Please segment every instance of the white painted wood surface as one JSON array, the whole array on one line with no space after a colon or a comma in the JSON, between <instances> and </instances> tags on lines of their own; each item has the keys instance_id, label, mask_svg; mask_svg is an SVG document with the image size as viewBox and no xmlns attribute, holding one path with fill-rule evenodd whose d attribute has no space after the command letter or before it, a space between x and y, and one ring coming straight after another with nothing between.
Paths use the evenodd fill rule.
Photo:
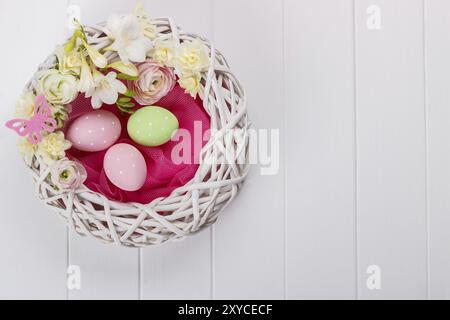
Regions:
<instances>
[{"instance_id":1,"label":"white painted wood surface","mask_svg":"<svg viewBox=\"0 0 450 320\"><path fill-rule=\"evenodd\" d=\"M450 33L443 30L450 30L450 2L443 0L427 0L425 7L425 22L426 88L428 162L428 201L429 223L428 227L429 255L429 283L430 297L434 299L450 299L450 232L450 192L449 188L450 178L450 145L449 141L450 125L450 65L447 61L450 54Z\"/></svg>"},{"instance_id":2,"label":"white painted wood surface","mask_svg":"<svg viewBox=\"0 0 450 320\"><path fill-rule=\"evenodd\" d=\"M278 175L262 176L259 165L255 165L242 193L223 215L216 226L184 241L140 250L109 247L75 235L35 199L33 185L17 155L14 136L2 126L0 133L2 145L0 196L2 201L0 244L0 298L87 299L208 299L235 298L314 299L449 298L450 294L450 32L450 3L444 0L196 0L149 0L143 2L152 16L171 16L183 28L209 37L226 56L247 90L250 116L255 129L280 129L280 158ZM66 7L71 4L80 6L83 22L89 24L106 19L109 12L127 13L133 9L133 2L116 0L39 0L1 0L0 5L0 29L15 31L2 33L9 49L0 51L3 76L0 81L1 123L13 116L14 103L22 88L39 63L68 33L64 28ZM66 289L66 270L71 264L81 268L81 289ZM381 269L381 289L371 291L367 285L367 268L374 265ZM380 11L380 29L370 29L367 20Z\"/></svg>"},{"instance_id":3,"label":"white painted wood surface","mask_svg":"<svg viewBox=\"0 0 450 320\"><path fill-rule=\"evenodd\" d=\"M2 257L0 261L0 298L51 299L66 299L65 279L67 255L67 232L65 227L57 216L41 205L36 198L34 185L17 152L16 139L11 139L11 133L2 125L0 131L0 138L2 147L0 173L3 182L0 188L0 195L3 205L0 215L3 230L0 234L0 250ZM0 1L0 27L3 32L3 43L8 43L7 47L3 44L0 56L2 63L2 74L6 75L0 82L0 97L2 106L0 112L2 124L13 116L16 99L38 66L54 48L55 43L64 40L64 27L66 4L58 0L47 1L47 6L53 8L49 10L38 2L26 2ZM6 32L12 29L12 25L16 26L13 32Z\"/></svg>"},{"instance_id":4,"label":"white painted wood surface","mask_svg":"<svg viewBox=\"0 0 450 320\"><path fill-rule=\"evenodd\" d=\"M360 272L358 287L361 298L427 298L426 273L427 273L426 164L423 35L423 0L376 1L356 1L355 13L356 97L356 119L357 207L358 267ZM378 265L382 271L382 290L369 290L365 283L367 266ZM365 10L374 3L381 9L381 28L376 30L366 28L367 15Z\"/></svg>"},{"instance_id":5,"label":"white painted wood surface","mask_svg":"<svg viewBox=\"0 0 450 320\"><path fill-rule=\"evenodd\" d=\"M246 185L236 200L226 211L215 228L214 241L214 298L220 299L235 298L261 298L282 299L284 294L284 166L281 158L279 174L271 176L261 176L259 166L254 166ZM232 68L245 86L249 103L248 109L254 128L282 129L284 116L283 93L283 41L282 24L272 22L282 20L282 2L269 0L231 1L215 1L213 14L214 20L213 28L215 44L229 60ZM261 72L259 81L254 81L257 70ZM266 50L269 38L272 42L270 50Z\"/></svg>"},{"instance_id":6,"label":"white painted wood surface","mask_svg":"<svg viewBox=\"0 0 450 320\"><path fill-rule=\"evenodd\" d=\"M356 297L355 210L355 161L354 78L352 1L306 1L288 0L285 6L285 55L287 150L287 183L286 187L287 231L287 298L335 298L350 299Z\"/></svg>"}]
</instances>

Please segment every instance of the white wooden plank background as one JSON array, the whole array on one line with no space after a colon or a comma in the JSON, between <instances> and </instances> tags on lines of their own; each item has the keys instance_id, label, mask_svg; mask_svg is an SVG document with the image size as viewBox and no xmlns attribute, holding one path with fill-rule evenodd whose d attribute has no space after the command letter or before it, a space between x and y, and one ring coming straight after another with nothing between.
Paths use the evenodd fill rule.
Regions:
<instances>
[{"instance_id":1,"label":"white wooden plank background","mask_svg":"<svg viewBox=\"0 0 450 320\"><path fill-rule=\"evenodd\" d=\"M333 298L350 299L356 297L355 213L355 166L354 94L352 1L292 1L286 1L285 12L285 68L286 72L287 164L287 298Z\"/></svg>"},{"instance_id":2,"label":"white wooden plank background","mask_svg":"<svg viewBox=\"0 0 450 320\"><path fill-rule=\"evenodd\" d=\"M450 33L445 31L450 29L450 2L443 0L426 1L424 16L425 22L426 88L428 148L428 199L429 221L428 231L429 245L429 283L430 297L436 299L450 299L450 277L449 273L450 267L450 232L450 192L449 188L450 174L450 145L449 141L450 123L450 65L447 61L450 54Z\"/></svg>"},{"instance_id":3,"label":"white wooden plank background","mask_svg":"<svg viewBox=\"0 0 450 320\"><path fill-rule=\"evenodd\" d=\"M363 1L356 1L355 13L356 55L356 73L357 203L358 265L360 271L359 286L360 298L392 298L400 296L406 298L426 298L427 247L426 236L426 160L424 87L423 26L423 4L422 0L376 1ZM378 265L382 271L382 290L369 290L364 281L367 277L365 271L369 265ZM381 30L372 30L366 27L367 14L366 9L371 5L377 5L381 11Z\"/></svg>"},{"instance_id":4,"label":"white wooden plank background","mask_svg":"<svg viewBox=\"0 0 450 320\"><path fill-rule=\"evenodd\" d=\"M185 29L208 36L226 56L247 89L250 116L255 128L280 129L280 158L278 175L262 176L259 165L255 165L244 189L215 226L185 241L139 250L109 247L75 235L35 199L33 185L19 160L13 134L2 127L0 131L2 151L0 176L5 183L0 184L2 231L0 235L0 298L87 299L205 299L236 298L313 299L450 298L450 292L450 98L450 3L445 0L197 0L146 0L144 5L153 16L171 16ZM3 76L0 80L0 118L3 123L12 116L15 101L23 86L39 63L69 33L64 28L66 7L71 4L81 7L83 22L88 24L107 19L108 12L128 13L134 7L133 2L116 0L39 0L0 0L0 28L5 31L0 55ZM65 284L68 265L81 267L81 290L68 290ZM374 265L381 269L381 289L371 291L367 286L367 268ZM380 11L380 29L368 29L367 20L373 13L369 8Z\"/></svg>"},{"instance_id":5,"label":"white wooden plank background","mask_svg":"<svg viewBox=\"0 0 450 320\"><path fill-rule=\"evenodd\" d=\"M214 249L214 268L215 277L214 298L220 299L235 298L263 298L280 299L284 297L284 172L283 159L281 159L279 174L272 176L261 176L259 166L255 166L248 179L247 184L235 202L227 210L215 228ZM282 2L269 0L230 0L232 1L214 1L214 35L216 47L223 52L246 88L248 101L252 101L248 107L252 122L255 128L277 129L283 127L284 112L283 99L283 58L282 53L283 43L282 24L273 21L282 21ZM272 40L272 49L266 51L268 39ZM259 73L261 81L254 81L255 73Z\"/></svg>"},{"instance_id":6,"label":"white wooden plank background","mask_svg":"<svg viewBox=\"0 0 450 320\"><path fill-rule=\"evenodd\" d=\"M67 235L66 228L57 216L41 205L35 196L35 190L31 178L22 163L16 149L16 139L11 139L10 133L2 124L0 134L2 153L0 175L3 182L0 191L1 199L4 204L0 213L3 229L0 233L0 251L2 255L0 267L0 298L23 298L27 299L42 298L62 299L66 298L65 280L67 253ZM47 6L53 8L49 10L36 1L28 2L24 7L24 2L0 1L0 27L3 32L3 48L0 58L2 62L2 74L7 75L0 81L1 117L3 123L13 115L15 100L38 66L54 48L54 43L64 40L64 27L66 4L57 0L47 1ZM14 32L6 32L11 29L15 25Z\"/></svg>"}]
</instances>

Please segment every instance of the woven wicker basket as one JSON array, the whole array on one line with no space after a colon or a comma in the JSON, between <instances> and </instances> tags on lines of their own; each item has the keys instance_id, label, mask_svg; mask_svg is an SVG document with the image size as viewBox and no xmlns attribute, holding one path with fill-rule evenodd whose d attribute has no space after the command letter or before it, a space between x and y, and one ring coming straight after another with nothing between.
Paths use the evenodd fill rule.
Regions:
<instances>
[{"instance_id":1,"label":"woven wicker basket","mask_svg":"<svg viewBox=\"0 0 450 320\"><path fill-rule=\"evenodd\" d=\"M162 40L171 37L178 43L185 40L200 39L209 50L211 63L206 79L202 79L201 87L199 92L203 105L211 120L212 137L202 150L200 156L202 160L194 178L187 184L173 191L170 196L156 199L147 205L136 203L122 203L109 200L102 195L84 187L74 192L59 192L46 181L50 169L39 156L35 156L30 167L30 171L35 181L39 198L46 206L55 211L68 223L69 227L81 235L87 235L104 242L131 247L141 247L163 243L170 240L179 239L199 231L215 222L219 214L236 196L249 170L249 138L248 133L249 123L247 117L245 96L243 88L231 71L224 57L205 39L194 34L182 32L171 19L161 18L152 20L157 27L158 37ZM89 43L99 50L111 45L111 40L103 34L102 28L105 24L101 22L98 26L85 28ZM53 54L41 65L31 81L26 86L25 90L37 90L39 76L42 72L54 67L57 61ZM118 60L117 53L107 52L106 56L109 62Z\"/></svg>"}]
</instances>

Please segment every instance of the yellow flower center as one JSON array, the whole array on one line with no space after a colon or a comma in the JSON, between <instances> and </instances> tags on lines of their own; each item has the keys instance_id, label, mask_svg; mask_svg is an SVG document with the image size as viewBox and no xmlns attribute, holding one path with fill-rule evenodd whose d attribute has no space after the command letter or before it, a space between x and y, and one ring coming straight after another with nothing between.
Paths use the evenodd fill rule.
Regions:
<instances>
[{"instance_id":1,"label":"yellow flower center","mask_svg":"<svg viewBox=\"0 0 450 320\"><path fill-rule=\"evenodd\" d=\"M70 174L69 174L68 170L64 170L60 175L60 178L64 181L65 181L69 178Z\"/></svg>"},{"instance_id":2,"label":"yellow flower center","mask_svg":"<svg viewBox=\"0 0 450 320\"><path fill-rule=\"evenodd\" d=\"M197 63L197 62L199 59L197 55L192 54L188 56L187 59L190 64L194 64Z\"/></svg>"}]
</instances>

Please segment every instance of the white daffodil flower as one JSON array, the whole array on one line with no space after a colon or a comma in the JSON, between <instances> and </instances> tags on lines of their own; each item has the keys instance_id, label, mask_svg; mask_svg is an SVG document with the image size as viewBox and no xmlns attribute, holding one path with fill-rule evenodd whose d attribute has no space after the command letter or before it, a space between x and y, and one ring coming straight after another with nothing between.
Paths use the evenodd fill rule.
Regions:
<instances>
[{"instance_id":1,"label":"white daffodil flower","mask_svg":"<svg viewBox=\"0 0 450 320\"><path fill-rule=\"evenodd\" d=\"M57 132L51 133L45 136L41 142L37 146L37 152L43 159L46 164L52 164L53 162L62 158L66 155L65 151L71 148L72 145L70 141L66 140L63 132L58 130Z\"/></svg>"},{"instance_id":2,"label":"white daffodil flower","mask_svg":"<svg viewBox=\"0 0 450 320\"><path fill-rule=\"evenodd\" d=\"M90 88L86 93L86 98L92 97L91 102L93 109L99 109L103 103L111 105L117 102L119 93L124 94L127 89L125 85L120 81L116 79L117 75L115 72L109 72L106 76L96 70L94 70L93 78L94 82L94 87Z\"/></svg>"},{"instance_id":3,"label":"white daffodil flower","mask_svg":"<svg viewBox=\"0 0 450 320\"><path fill-rule=\"evenodd\" d=\"M135 15L129 15L122 17L115 15L111 15L108 20L107 25L104 31L113 42L106 50L116 51L124 64L129 64L130 61L139 63L145 61L147 52L152 48L152 41L144 35L140 21Z\"/></svg>"},{"instance_id":4,"label":"white daffodil flower","mask_svg":"<svg viewBox=\"0 0 450 320\"><path fill-rule=\"evenodd\" d=\"M15 113L16 117L27 119L31 119L34 114L35 108L35 103L36 97L32 91L30 91L21 95L18 100L16 104L16 111Z\"/></svg>"},{"instance_id":5,"label":"white daffodil flower","mask_svg":"<svg viewBox=\"0 0 450 320\"><path fill-rule=\"evenodd\" d=\"M19 141L18 145L20 153L22 156L25 162L28 166L31 166L33 158L36 152L37 148L37 146L31 143L28 138L24 138Z\"/></svg>"},{"instance_id":6,"label":"white daffodil flower","mask_svg":"<svg viewBox=\"0 0 450 320\"><path fill-rule=\"evenodd\" d=\"M198 73L197 74L189 75L181 77L178 82L179 83L181 88L185 89L185 93L189 93L194 99L197 97L199 86L201 79L201 75L202 74Z\"/></svg>"},{"instance_id":7,"label":"white daffodil flower","mask_svg":"<svg viewBox=\"0 0 450 320\"><path fill-rule=\"evenodd\" d=\"M200 40L196 39L191 42L187 41L183 42L177 49L175 60L175 66L177 73L184 76L189 75L205 72L208 70L210 62L209 56L206 47Z\"/></svg>"},{"instance_id":8,"label":"white daffodil flower","mask_svg":"<svg viewBox=\"0 0 450 320\"><path fill-rule=\"evenodd\" d=\"M70 74L78 77L80 73L81 65L81 54L79 51L73 50L67 53L62 46L57 46L55 53L57 57L58 63L58 69L64 74Z\"/></svg>"}]
</instances>

